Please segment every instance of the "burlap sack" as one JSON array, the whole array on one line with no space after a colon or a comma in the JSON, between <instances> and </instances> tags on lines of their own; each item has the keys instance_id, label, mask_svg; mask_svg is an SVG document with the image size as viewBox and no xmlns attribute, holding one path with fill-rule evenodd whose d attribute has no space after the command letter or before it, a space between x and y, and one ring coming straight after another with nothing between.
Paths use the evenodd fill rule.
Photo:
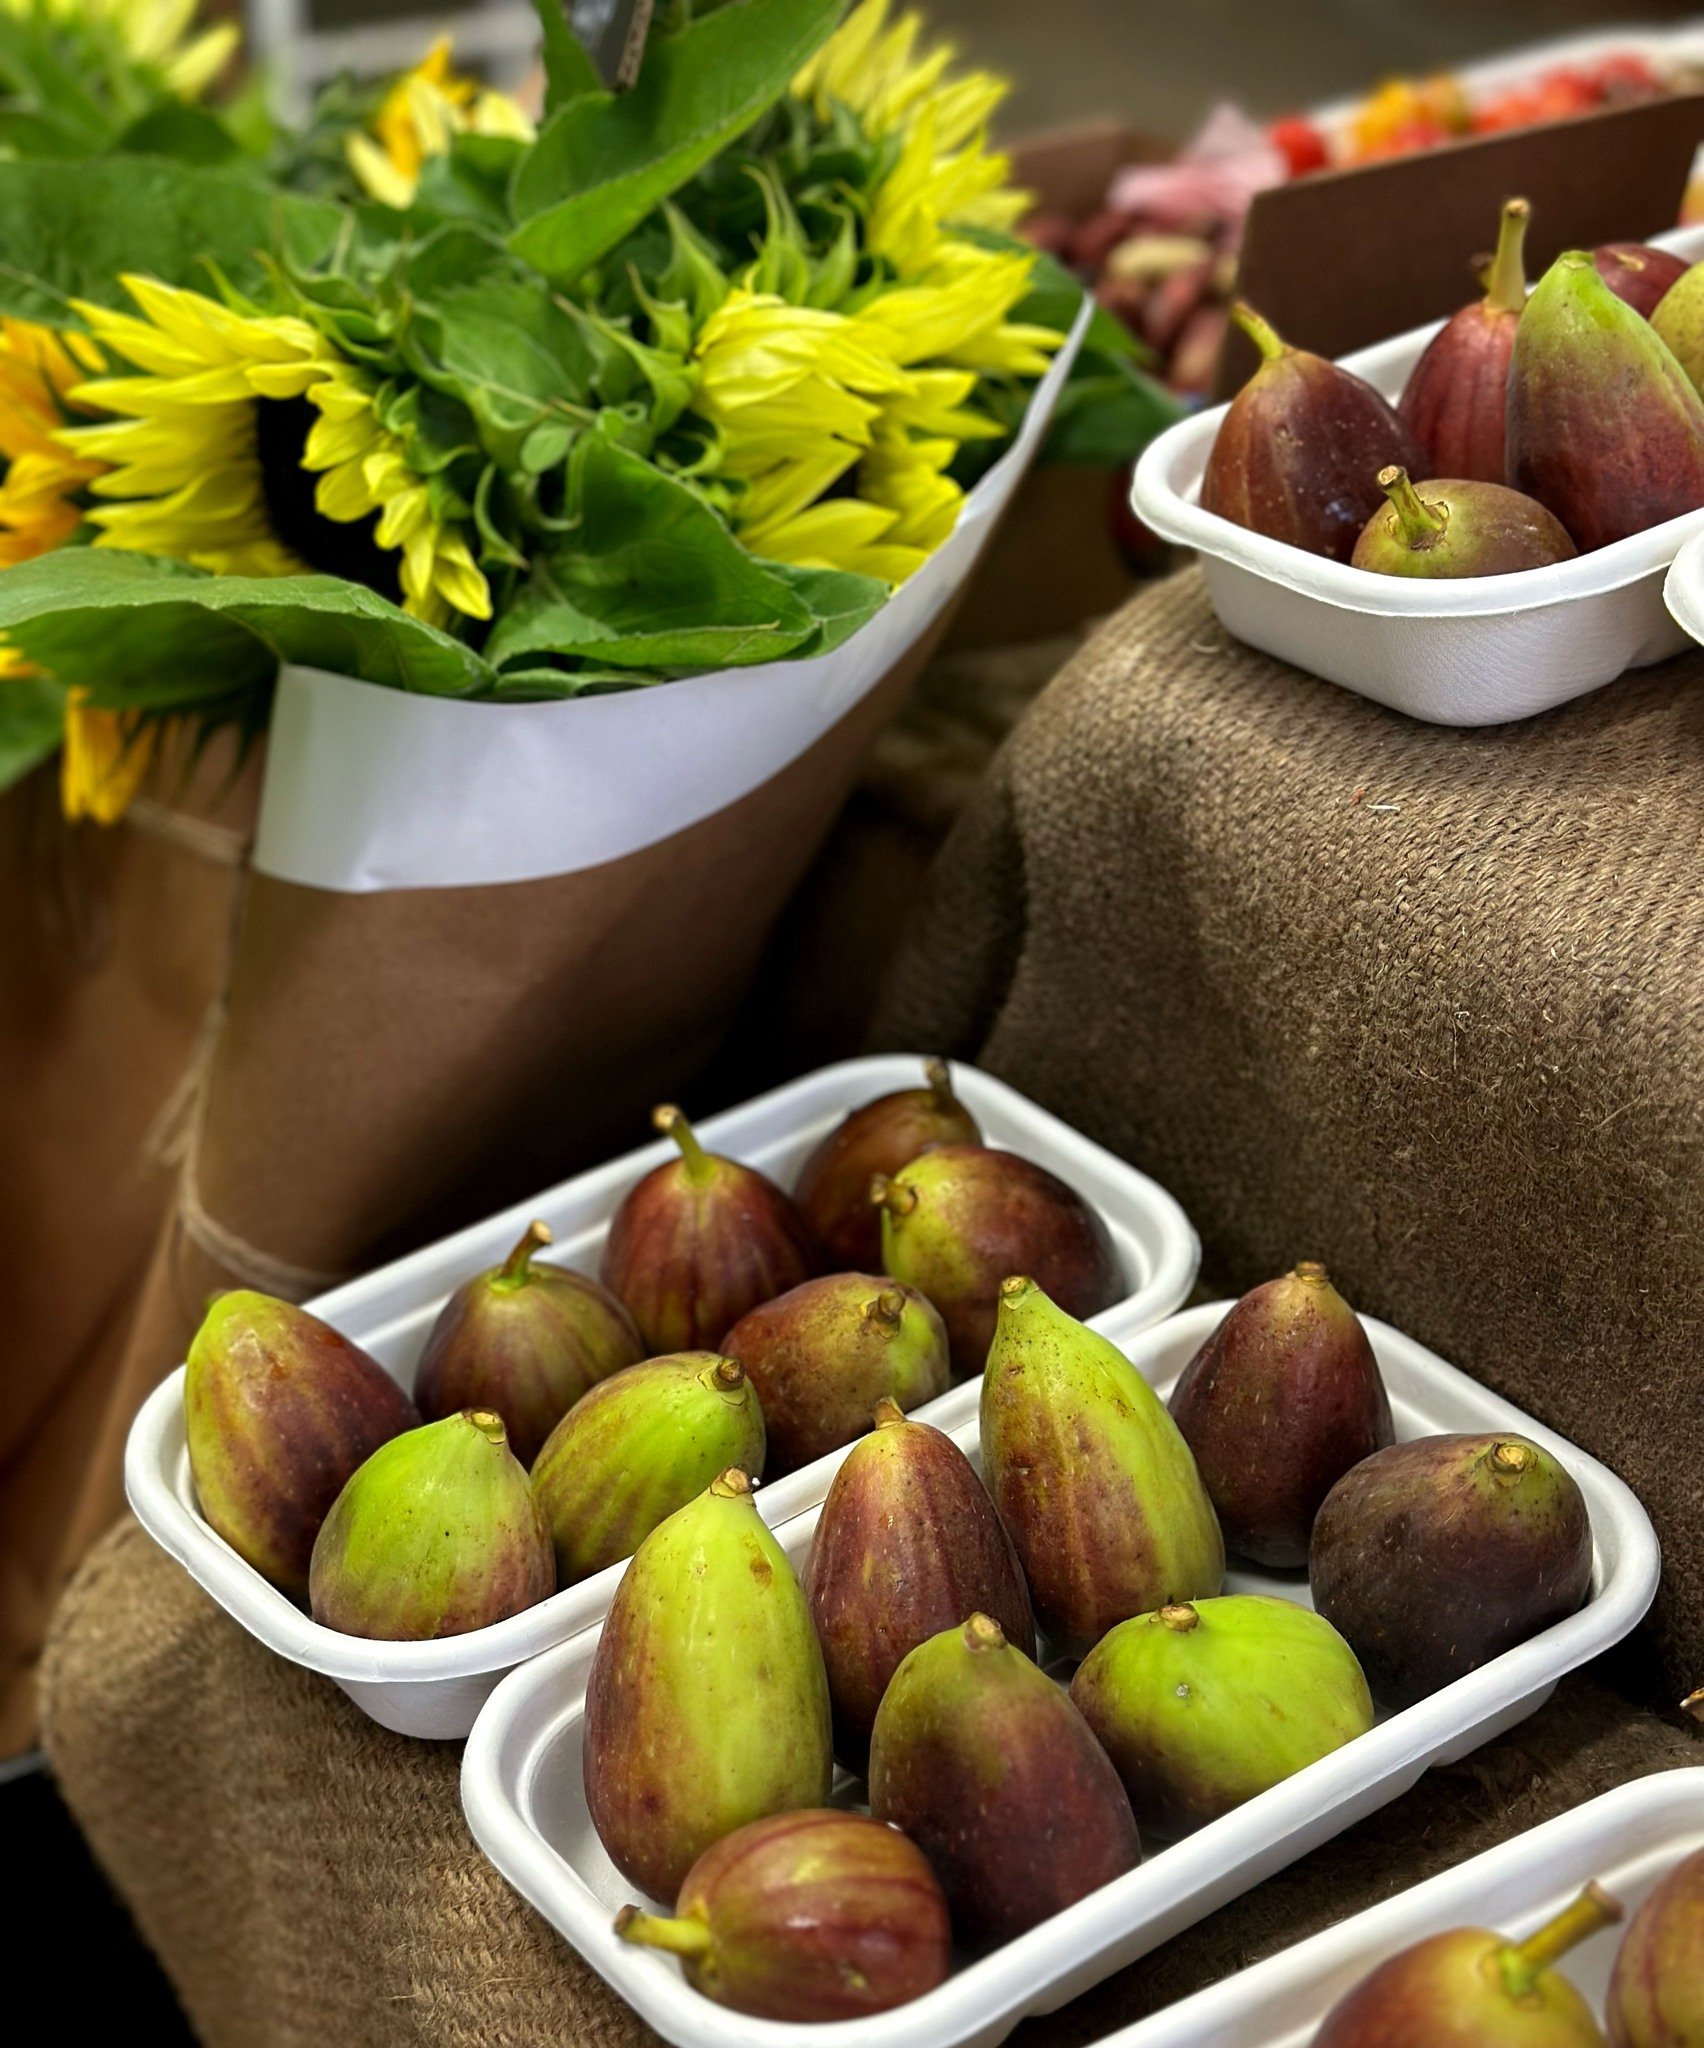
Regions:
<instances>
[{"instance_id":1,"label":"burlap sack","mask_svg":"<svg viewBox=\"0 0 1704 2048\"><path fill-rule=\"evenodd\" d=\"M974 1058L1161 1180L1200 1227L1213 1283L1239 1290L1306 1256L1324 1259L1354 1303L1402 1327L1607 1461L1643 1498L1665 1547L1649 1685L1667 1702L1704 1679L1704 1379L1699 1340L1704 1277L1704 654L1683 658L1523 725L1458 733L1407 721L1228 642L1193 571L1135 600L1041 696L947 843L884 1005L877 1039Z\"/></svg>"},{"instance_id":2,"label":"burlap sack","mask_svg":"<svg viewBox=\"0 0 1704 2048\"><path fill-rule=\"evenodd\" d=\"M281 1663L238 1629L128 1521L93 1552L59 1613L43 1674L48 1752L69 1804L163 1963L205 2048L639 2048L657 2039L506 1885L467 1835L457 1798L458 1749L391 1736L363 1718L330 1684ZM1571 1679L1538 1717L1459 1767L1431 1774L1403 1800L1053 2016L1028 2024L1012 2038L1035 2048L1077 2048L1277 1948L1633 1776L1704 1760L1704 1740L1635 1710L1599 1683Z\"/></svg>"}]
</instances>

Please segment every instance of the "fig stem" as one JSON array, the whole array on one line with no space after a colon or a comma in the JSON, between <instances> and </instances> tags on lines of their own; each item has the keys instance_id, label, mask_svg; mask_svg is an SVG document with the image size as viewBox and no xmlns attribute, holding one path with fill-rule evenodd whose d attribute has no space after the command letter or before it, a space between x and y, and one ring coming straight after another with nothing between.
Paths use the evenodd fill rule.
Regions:
<instances>
[{"instance_id":1,"label":"fig stem","mask_svg":"<svg viewBox=\"0 0 1704 2048\"><path fill-rule=\"evenodd\" d=\"M1533 1992L1541 1976L1568 1951L1593 1934L1623 1918L1623 1907L1598 1884L1592 1881L1567 1908L1523 1942L1504 1946L1495 1952L1495 1963L1506 1990L1512 1998L1525 1998Z\"/></svg>"},{"instance_id":2,"label":"fig stem","mask_svg":"<svg viewBox=\"0 0 1704 2048\"><path fill-rule=\"evenodd\" d=\"M873 1425L878 1429L892 1426L905 1421L904 1411L891 1395L883 1395L877 1401L872 1412Z\"/></svg>"},{"instance_id":3,"label":"fig stem","mask_svg":"<svg viewBox=\"0 0 1704 2048\"><path fill-rule=\"evenodd\" d=\"M1448 515L1435 506L1428 505L1420 497L1404 467L1393 465L1380 471L1376 480L1394 509L1402 541L1410 548L1422 549L1432 547L1447 531Z\"/></svg>"},{"instance_id":4,"label":"fig stem","mask_svg":"<svg viewBox=\"0 0 1704 2048\"><path fill-rule=\"evenodd\" d=\"M958 1108L953 1088L950 1067L945 1059L930 1056L924 1063L925 1076L936 1110L944 1115Z\"/></svg>"},{"instance_id":5,"label":"fig stem","mask_svg":"<svg viewBox=\"0 0 1704 2048\"><path fill-rule=\"evenodd\" d=\"M744 1385L746 1376L743 1365L740 1361L729 1357L719 1357L706 1377L717 1387L725 1391L736 1390Z\"/></svg>"},{"instance_id":6,"label":"fig stem","mask_svg":"<svg viewBox=\"0 0 1704 2048\"><path fill-rule=\"evenodd\" d=\"M1192 1604L1186 1602L1165 1605L1159 1612L1159 1620L1169 1630L1180 1633L1192 1632L1199 1624L1199 1614Z\"/></svg>"},{"instance_id":7,"label":"fig stem","mask_svg":"<svg viewBox=\"0 0 1704 2048\"><path fill-rule=\"evenodd\" d=\"M1512 198L1503 207L1496 251L1487 275L1485 303L1488 311L1518 314L1525 308L1527 293L1523 251L1524 239L1530 215L1529 203L1523 198Z\"/></svg>"},{"instance_id":8,"label":"fig stem","mask_svg":"<svg viewBox=\"0 0 1704 2048\"><path fill-rule=\"evenodd\" d=\"M1310 1260L1298 1261L1292 1272L1292 1277L1311 1283L1322 1284L1327 1282L1329 1277L1327 1269L1321 1262Z\"/></svg>"},{"instance_id":9,"label":"fig stem","mask_svg":"<svg viewBox=\"0 0 1704 2048\"><path fill-rule=\"evenodd\" d=\"M500 1415L489 1409L470 1409L465 1412L469 1420L485 1437L493 1445L500 1446L506 1444L506 1430Z\"/></svg>"},{"instance_id":10,"label":"fig stem","mask_svg":"<svg viewBox=\"0 0 1704 2048\"><path fill-rule=\"evenodd\" d=\"M1494 1473L1501 1478L1519 1478L1526 1470L1531 1460L1531 1451L1525 1443L1500 1441L1493 1445L1489 1457Z\"/></svg>"},{"instance_id":11,"label":"fig stem","mask_svg":"<svg viewBox=\"0 0 1704 2048\"><path fill-rule=\"evenodd\" d=\"M691 1960L706 1955L711 1947L711 1932L703 1922L693 1919L649 1914L634 1905L622 1907L614 1922L614 1930L621 1939L637 1944L650 1946Z\"/></svg>"},{"instance_id":12,"label":"fig stem","mask_svg":"<svg viewBox=\"0 0 1704 2048\"><path fill-rule=\"evenodd\" d=\"M1680 1711L1704 1723L1704 1688L1700 1688L1687 1696L1680 1704Z\"/></svg>"},{"instance_id":13,"label":"fig stem","mask_svg":"<svg viewBox=\"0 0 1704 2048\"><path fill-rule=\"evenodd\" d=\"M1268 321L1244 301L1238 300L1231 306L1231 318L1255 344L1264 360L1270 362L1291 351Z\"/></svg>"},{"instance_id":14,"label":"fig stem","mask_svg":"<svg viewBox=\"0 0 1704 2048\"><path fill-rule=\"evenodd\" d=\"M738 1467L730 1467L718 1475L710 1484L708 1492L719 1499L733 1499L750 1498L752 1490L750 1479L746 1472Z\"/></svg>"},{"instance_id":15,"label":"fig stem","mask_svg":"<svg viewBox=\"0 0 1704 2048\"><path fill-rule=\"evenodd\" d=\"M533 1220L528 1226L522 1237L504 1263L497 1278L504 1285L512 1287L524 1284L530 1278L530 1262L535 1254L553 1241L553 1234L549 1226L541 1220Z\"/></svg>"},{"instance_id":16,"label":"fig stem","mask_svg":"<svg viewBox=\"0 0 1704 2048\"><path fill-rule=\"evenodd\" d=\"M880 1173L872 1177L869 1192L869 1199L872 1205L884 1209L891 1215L898 1217L909 1215L917 1206L918 1198L915 1188L900 1185Z\"/></svg>"},{"instance_id":17,"label":"fig stem","mask_svg":"<svg viewBox=\"0 0 1704 2048\"><path fill-rule=\"evenodd\" d=\"M882 1288L867 1304L865 1312L867 1318L878 1322L892 1329L898 1329L902 1325L906 1302L906 1296L900 1288L891 1286Z\"/></svg>"},{"instance_id":18,"label":"fig stem","mask_svg":"<svg viewBox=\"0 0 1704 2048\"><path fill-rule=\"evenodd\" d=\"M1007 1640L1001 1627L992 1617L977 1611L969 1617L963 1627L963 1639L967 1648L974 1651L1006 1647Z\"/></svg>"},{"instance_id":19,"label":"fig stem","mask_svg":"<svg viewBox=\"0 0 1704 2048\"><path fill-rule=\"evenodd\" d=\"M656 1129L672 1138L679 1148L686 1177L692 1183L701 1185L711 1177L711 1160L702 1147L684 1113L676 1105L664 1104L654 1110L652 1120Z\"/></svg>"}]
</instances>

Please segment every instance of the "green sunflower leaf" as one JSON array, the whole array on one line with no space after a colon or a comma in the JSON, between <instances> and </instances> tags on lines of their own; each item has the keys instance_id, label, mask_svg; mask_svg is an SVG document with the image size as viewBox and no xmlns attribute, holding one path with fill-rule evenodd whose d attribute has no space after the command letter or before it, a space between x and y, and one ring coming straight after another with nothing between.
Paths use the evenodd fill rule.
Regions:
<instances>
[{"instance_id":1,"label":"green sunflower leaf","mask_svg":"<svg viewBox=\"0 0 1704 2048\"><path fill-rule=\"evenodd\" d=\"M45 675L0 677L0 791L10 787L59 747L63 722L64 691L61 685Z\"/></svg>"},{"instance_id":2,"label":"green sunflower leaf","mask_svg":"<svg viewBox=\"0 0 1704 2048\"><path fill-rule=\"evenodd\" d=\"M564 0L532 0L542 29L544 66L546 74L546 110L547 116L585 95L602 92L604 88L592 59L570 27Z\"/></svg>"},{"instance_id":3,"label":"green sunflower leaf","mask_svg":"<svg viewBox=\"0 0 1704 2048\"><path fill-rule=\"evenodd\" d=\"M209 109L174 99L152 108L127 127L115 145L121 151L203 165L226 164L241 153L237 138L218 115Z\"/></svg>"},{"instance_id":4,"label":"green sunflower leaf","mask_svg":"<svg viewBox=\"0 0 1704 2048\"><path fill-rule=\"evenodd\" d=\"M637 84L630 92L580 91L554 112L516 171L510 202L521 224L510 237L513 248L553 279L568 282L629 234L660 201L679 188L781 96L793 75L829 35L841 12L843 0L734 0L650 40Z\"/></svg>"}]
</instances>

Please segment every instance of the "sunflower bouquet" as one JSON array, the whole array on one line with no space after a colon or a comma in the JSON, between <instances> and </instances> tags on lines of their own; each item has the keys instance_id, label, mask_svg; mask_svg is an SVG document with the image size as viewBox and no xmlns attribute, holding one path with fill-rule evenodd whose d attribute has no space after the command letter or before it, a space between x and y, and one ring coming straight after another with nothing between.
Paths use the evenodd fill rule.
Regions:
<instances>
[{"instance_id":1,"label":"sunflower bouquet","mask_svg":"<svg viewBox=\"0 0 1704 2048\"><path fill-rule=\"evenodd\" d=\"M872 619L952 534L976 481L1006 447L1082 306L1079 288L1010 234L1025 205L986 129L1004 91L883 1L749 0L662 4L636 89L604 90L553 0L542 0L547 102L539 128L503 97L456 76L441 45L411 74L364 94L338 87L295 135L225 121L230 150L125 138L120 126L85 156L0 160L0 636L0 786L64 745L64 799L72 814L116 818L146 771L163 721L262 730L280 662L403 690L510 702L595 695L834 650ZM1168 417L1113 322L1094 322L1059 429L1098 454L1128 452ZM230 51L185 38L187 0L0 0L0 8L133 36L165 92L202 85Z\"/></svg>"}]
</instances>

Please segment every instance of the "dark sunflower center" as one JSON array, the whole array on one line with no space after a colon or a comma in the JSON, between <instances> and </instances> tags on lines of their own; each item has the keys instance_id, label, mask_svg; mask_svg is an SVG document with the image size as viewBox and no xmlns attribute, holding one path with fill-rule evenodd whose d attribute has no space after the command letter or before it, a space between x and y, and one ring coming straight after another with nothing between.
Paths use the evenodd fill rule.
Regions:
<instances>
[{"instance_id":1,"label":"dark sunflower center","mask_svg":"<svg viewBox=\"0 0 1704 2048\"><path fill-rule=\"evenodd\" d=\"M315 507L315 491L319 476L301 466L307 437L319 414L305 397L259 401L256 410L257 450L270 526L274 537L310 568L357 582L398 603L401 598L398 552L381 548L375 538L378 514L350 524L328 520Z\"/></svg>"}]
</instances>

